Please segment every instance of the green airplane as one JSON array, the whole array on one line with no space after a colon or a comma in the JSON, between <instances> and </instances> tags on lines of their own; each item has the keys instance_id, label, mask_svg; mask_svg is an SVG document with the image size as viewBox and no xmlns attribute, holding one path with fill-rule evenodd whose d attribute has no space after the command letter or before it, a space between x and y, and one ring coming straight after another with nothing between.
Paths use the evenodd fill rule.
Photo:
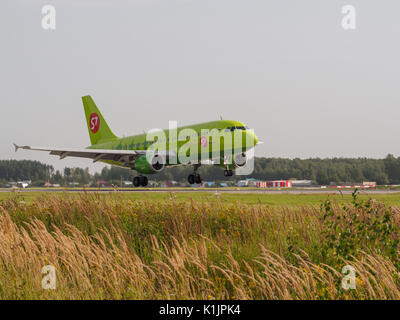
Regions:
<instances>
[{"instance_id":1,"label":"green airplane","mask_svg":"<svg viewBox=\"0 0 400 320\"><path fill-rule=\"evenodd\" d=\"M235 169L245 167L249 161L247 153L260 143L253 131L239 121L223 120L209 122L165 130L153 130L149 132L122 138L115 137L90 95L82 97L91 144L92 145L84 149L70 149L44 148L14 145L16 151L20 149L39 151L46 151L63 159L67 157L76 157L92 159L94 163L100 161L105 163L129 168L137 171L140 175L133 179L134 187L147 186L148 178L143 174L155 174L170 166L187 165L193 165L194 172L188 176L188 183L193 184L199 184L203 181L197 171L201 164L217 165L223 167L225 177L232 176Z\"/></svg>"}]
</instances>

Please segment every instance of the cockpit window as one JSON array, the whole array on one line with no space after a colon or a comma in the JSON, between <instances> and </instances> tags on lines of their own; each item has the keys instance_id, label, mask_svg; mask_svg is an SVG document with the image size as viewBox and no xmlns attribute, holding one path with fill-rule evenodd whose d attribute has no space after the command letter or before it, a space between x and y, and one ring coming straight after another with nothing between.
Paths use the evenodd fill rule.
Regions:
<instances>
[{"instance_id":1,"label":"cockpit window","mask_svg":"<svg viewBox=\"0 0 400 320\"><path fill-rule=\"evenodd\" d=\"M243 131L247 129L248 129L248 127L242 126L235 126L231 127L227 127L225 130L225 132L233 131L232 132L236 130L243 130Z\"/></svg>"}]
</instances>

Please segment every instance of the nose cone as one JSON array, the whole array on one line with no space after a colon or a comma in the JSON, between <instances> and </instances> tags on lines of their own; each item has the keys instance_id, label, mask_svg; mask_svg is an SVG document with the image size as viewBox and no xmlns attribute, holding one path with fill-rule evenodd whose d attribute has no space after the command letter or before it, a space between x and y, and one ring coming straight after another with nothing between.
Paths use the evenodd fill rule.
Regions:
<instances>
[{"instance_id":1,"label":"nose cone","mask_svg":"<svg viewBox=\"0 0 400 320\"><path fill-rule=\"evenodd\" d=\"M247 130L247 136L246 138L248 146L246 147L251 148L258 144L258 139L253 130Z\"/></svg>"},{"instance_id":2,"label":"nose cone","mask_svg":"<svg viewBox=\"0 0 400 320\"><path fill-rule=\"evenodd\" d=\"M254 134L256 133L253 133L254 139L254 145L257 145L258 141L258 139L256 135Z\"/></svg>"}]
</instances>

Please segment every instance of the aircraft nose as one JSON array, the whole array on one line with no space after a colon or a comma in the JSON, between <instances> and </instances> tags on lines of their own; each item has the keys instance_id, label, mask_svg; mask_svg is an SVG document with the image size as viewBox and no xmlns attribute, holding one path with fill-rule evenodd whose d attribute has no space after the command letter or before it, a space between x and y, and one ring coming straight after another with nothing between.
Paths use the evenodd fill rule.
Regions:
<instances>
[{"instance_id":1,"label":"aircraft nose","mask_svg":"<svg viewBox=\"0 0 400 320\"><path fill-rule=\"evenodd\" d=\"M258 141L258 138L255 133L253 133L254 137L254 145L257 145Z\"/></svg>"},{"instance_id":2,"label":"aircraft nose","mask_svg":"<svg viewBox=\"0 0 400 320\"><path fill-rule=\"evenodd\" d=\"M248 138L247 138L249 142L250 142L254 145L250 147L254 147L258 143L258 139L256 135L253 130L248 130L247 132Z\"/></svg>"}]
</instances>

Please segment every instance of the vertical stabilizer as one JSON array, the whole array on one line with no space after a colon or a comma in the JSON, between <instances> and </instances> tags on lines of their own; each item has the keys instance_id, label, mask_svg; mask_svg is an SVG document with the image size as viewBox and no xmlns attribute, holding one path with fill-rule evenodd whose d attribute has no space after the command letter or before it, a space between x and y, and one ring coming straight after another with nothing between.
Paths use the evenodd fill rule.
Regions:
<instances>
[{"instance_id":1,"label":"vertical stabilizer","mask_svg":"<svg viewBox=\"0 0 400 320\"><path fill-rule=\"evenodd\" d=\"M117 139L117 138L113 133L104 119L101 113L94 102L90 95L82 97L86 118L91 144L93 145L112 140Z\"/></svg>"}]
</instances>

